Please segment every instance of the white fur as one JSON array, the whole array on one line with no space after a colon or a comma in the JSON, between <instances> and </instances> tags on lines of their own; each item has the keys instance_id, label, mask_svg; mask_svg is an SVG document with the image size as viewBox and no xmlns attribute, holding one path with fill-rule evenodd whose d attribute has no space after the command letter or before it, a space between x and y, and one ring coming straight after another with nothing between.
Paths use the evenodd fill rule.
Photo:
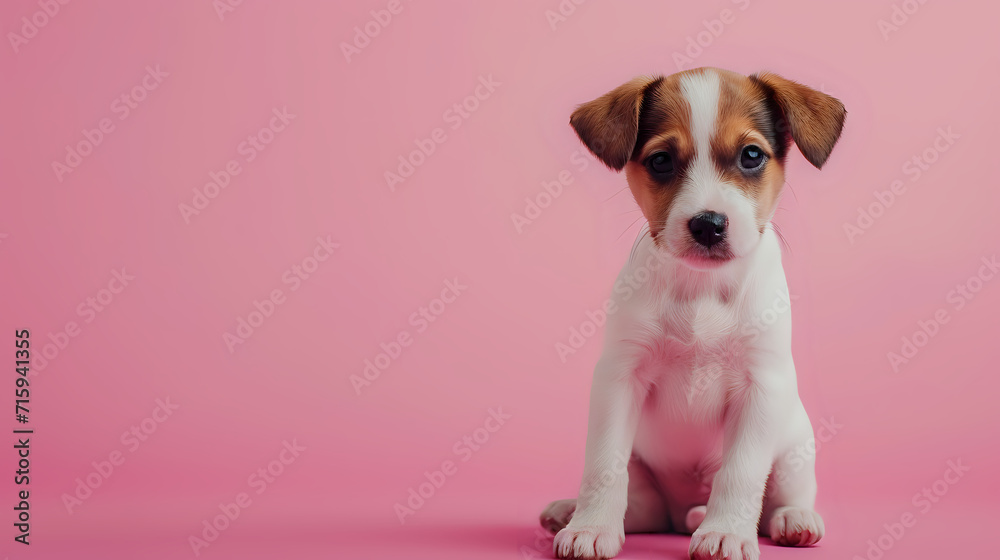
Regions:
<instances>
[{"instance_id":1,"label":"white fur","mask_svg":"<svg viewBox=\"0 0 1000 560\"><path fill-rule=\"evenodd\" d=\"M791 311L774 312L775 294L788 293L779 244L769 223L762 235L754 225L755 205L736 186L725 184L714 169L708 152L719 98L719 78L712 71L683 79L681 88L691 107L696 153L689 179L678 192L663 234L663 244L655 243L644 228L611 296L619 310L608 318L604 348L594 372L583 482L570 523L556 535L554 546L557 557L606 558L618 553L627 531L649 530L664 521L680 532L695 530L691 544L691 558L758 558L758 520L763 534L773 531L776 541L785 534L822 536L822 521L813 511L816 488L812 459L796 466L781 464L790 450L807 444L814 434L798 394L791 350ZM709 270L694 270L672 250L693 215L710 209L729 216L729 240L736 258ZM778 318L763 330L759 319L767 311ZM629 456L648 466L648 476L633 463L625 469ZM765 483L773 469L784 474L771 480L765 497Z\"/></svg>"},{"instance_id":2,"label":"white fur","mask_svg":"<svg viewBox=\"0 0 1000 560\"><path fill-rule=\"evenodd\" d=\"M712 70L697 74L689 74L682 77L680 84L682 94L690 107L691 132L695 141L696 149L699 154L708 154L710 139L715 132L720 92L720 79L718 74Z\"/></svg>"}]
</instances>

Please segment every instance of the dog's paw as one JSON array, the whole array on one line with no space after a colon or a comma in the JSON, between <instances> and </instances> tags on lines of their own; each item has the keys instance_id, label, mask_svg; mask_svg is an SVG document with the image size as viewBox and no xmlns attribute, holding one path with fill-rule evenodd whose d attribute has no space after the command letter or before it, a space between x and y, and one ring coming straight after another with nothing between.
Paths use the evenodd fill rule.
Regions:
<instances>
[{"instance_id":1,"label":"dog's paw","mask_svg":"<svg viewBox=\"0 0 1000 560\"><path fill-rule=\"evenodd\" d=\"M568 559L611 559L619 553L624 542L624 529L621 523L616 526L599 526L595 525L574 526L572 522L567 526L557 533L554 539L554 552L557 558Z\"/></svg>"},{"instance_id":2,"label":"dog's paw","mask_svg":"<svg viewBox=\"0 0 1000 560\"><path fill-rule=\"evenodd\" d=\"M707 513L707 506L703 505L693 507L689 510L686 516L687 533L693 533L698 529L705 518Z\"/></svg>"},{"instance_id":3,"label":"dog's paw","mask_svg":"<svg viewBox=\"0 0 1000 560\"><path fill-rule=\"evenodd\" d=\"M691 560L759 560L760 555L758 543L755 535L746 536L718 531L699 531L692 536L689 552Z\"/></svg>"},{"instance_id":4,"label":"dog's paw","mask_svg":"<svg viewBox=\"0 0 1000 560\"><path fill-rule=\"evenodd\" d=\"M556 533L568 525L576 508L576 499L568 499L555 501L549 504L540 516L540 524L545 528L553 533Z\"/></svg>"},{"instance_id":5,"label":"dog's paw","mask_svg":"<svg viewBox=\"0 0 1000 560\"><path fill-rule=\"evenodd\" d=\"M823 521L820 515L812 510L795 507L783 507L776 509L769 523L769 534L772 541L779 545L800 547L813 545L823 537L825 529Z\"/></svg>"}]
</instances>

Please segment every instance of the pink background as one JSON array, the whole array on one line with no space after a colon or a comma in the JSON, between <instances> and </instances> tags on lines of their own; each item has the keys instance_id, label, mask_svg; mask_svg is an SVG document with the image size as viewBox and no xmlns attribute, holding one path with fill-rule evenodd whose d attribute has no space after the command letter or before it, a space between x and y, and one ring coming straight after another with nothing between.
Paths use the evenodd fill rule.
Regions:
<instances>
[{"instance_id":1,"label":"pink background","mask_svg":"<svg viewBox=\"0 0 1000 560\"><path fill-rule=\"evenodd\" d=\"M14 330L29 328L35 356L73 320L80 332L31 378L31 547L13 543L14 450L3 444L0 555L21 558L193 558L188 539L242 491L254 501L200 556L207 558L549 558L550 539L536 538L537 515L546 502L575 495L582 467L590 373L600 349L599 333L563 363L554 349L604 301L639 226L623 180L582 154L567 119L572 108L641 73L675 73L674 58L726 8L734 16L691 63L746 72L768 69L839 96L850 112L843 138L822 173L791 153L786 191L776 220L789 244L784 263L794 299L795 349L802 397L817 427L823 418L842 426L818 449L819 507L828 535L814 550L779 549L762 540L763 558L875 558L870 542L882 538L884 558L955 558L993 551L1000 464L996 333L1000 280L970 283L981 290L960 310L948 297L998 251L996 148L1000 7L990 2L927 2L885 39L877 23L893 16L893 1L812 3L775 0L583 3L552 28L545 15L560 2L408 2L349 63L340 48L388 2L244 2L221 19L208 2L71 2L22 45L0 47L2 125L0 235L5 410L13 410ZM621 558L684 558L687 536L630 536ZM393 507L449 459L458 470L401 526ZM393 192L383 177L437 127L447 139ZM276 288L285 299L232 354L222 337ZM234 158L242 171L188 224L178 209ZM51 166L107 117L115 127L72 172L58 180ZM412 343L359 395L350 380L403 330ZM519 234L510 219L565 169L573 182ZM126 459L71 515L62 499L116 450ZM941 308L949 320L896 372L887 357ZM296 117L249 163L238 147L284 106ZM179 407L133 452L119 439L167 397ZM421 333L409 318L455 278L467 288ZM328 236L340 246L294 291L281 278ZM258 496L247 478L279 457L283 440L307 448ZM950 459L971 467L926 513L910 500L945 474ZM843 230L897 179L907 188L853 240ZM472 456L456 454L455 444L482 426L496 406L511 417ZM916 181L903 165L933 145L939 126L960 136ZM32 0L0 3L0 29L9 40L40 7ZM125 118L111 103L142 83L148 65L168 73ZM99 313L80 315L77 307L98 296L122 266L134 279ZM455 130L445 113L491 77L499 84ZM908 511L917 521L899 539L882 535Z\"/></svg>"}]
</instances>

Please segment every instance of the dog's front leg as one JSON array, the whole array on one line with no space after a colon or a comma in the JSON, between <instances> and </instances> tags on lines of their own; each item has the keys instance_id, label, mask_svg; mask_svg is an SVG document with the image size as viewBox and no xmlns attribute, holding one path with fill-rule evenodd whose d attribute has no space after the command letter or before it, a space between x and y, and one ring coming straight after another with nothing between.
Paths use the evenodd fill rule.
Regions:
<instances>
[{"instance_id":1,"label":"dog's front leg","mask_svg":"<svg viewBox=\"0 0 1000 560\"><path fill-rule=\"evenodd\" d=\"M781 405L788 397L789 386L794 389L794 379L789 383L787 376L773 374L762 379L754 378L730 401L726 419L722 465L714 478L708 503L706 517L692 537L689 552L692 560L757 560L760 554L757 539L757 526L761 511L765 486L773 461L776 428L782 424L784 411Z\"/></svg>"},{"instance_id":2,"label":"dog's front leg","mask_svg":"<svg viewBox=\"0 0 1000 560\"><path fill-rule=\"evenodd\" d=\"M590 402L584 473L575 511L569 524L555 536L554 551L558 558L610 558L616 556L621 549L624 539L623 521L628 501L628 463L643 401L647 390L636 382L634 375L635 364L632 360L604 355L599 361L595 370Z\"/></svg>"}]
</instances>

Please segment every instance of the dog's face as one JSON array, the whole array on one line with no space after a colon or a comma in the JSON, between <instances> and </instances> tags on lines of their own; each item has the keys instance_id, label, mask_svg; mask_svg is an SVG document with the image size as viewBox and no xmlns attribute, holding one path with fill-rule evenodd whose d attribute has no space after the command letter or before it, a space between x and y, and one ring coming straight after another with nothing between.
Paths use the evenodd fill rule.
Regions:
<instances>
[{"instance_id":1,"label":"dog's face","mask_svg":"<svg viewBox=\"0 0 1000 560\"><path fill-rule=\"evenodd\" d=\"M701 68L663 77L635 79L578 108L569 120L585 145L612 170L625 170L628 184L650 228L650 233L656 245L696 269L711 268L748 254L759 241L774 212L784 181L784 161L792 139L806 158L818 168L824 164L839 137L846 113L838 99L772 74L745 76L724 70Z\"/></svg>"}]
</instances>

